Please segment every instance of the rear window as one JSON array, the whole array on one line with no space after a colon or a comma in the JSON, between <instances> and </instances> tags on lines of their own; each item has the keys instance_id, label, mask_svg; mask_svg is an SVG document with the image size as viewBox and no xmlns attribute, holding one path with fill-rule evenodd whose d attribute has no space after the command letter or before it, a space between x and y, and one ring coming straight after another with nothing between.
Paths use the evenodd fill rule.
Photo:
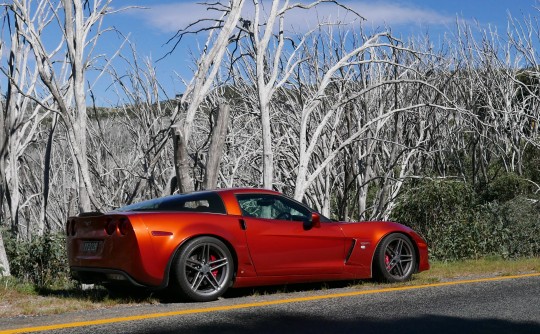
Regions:
<instances>
[{"instance_id":1,"label":"rear window","mask_svg":"<svg viewBox=\"0 0 540 334\"><path fill-rule=\"evenodd\" d=\"M174 195L150 200L137 203L116 209L115 211L127 212L146 211L172 211L197 212L216 213L225 214L226 210L222 200L216 193L208 192L201 192L197 193Z\"/></svg>"}]
</instances>

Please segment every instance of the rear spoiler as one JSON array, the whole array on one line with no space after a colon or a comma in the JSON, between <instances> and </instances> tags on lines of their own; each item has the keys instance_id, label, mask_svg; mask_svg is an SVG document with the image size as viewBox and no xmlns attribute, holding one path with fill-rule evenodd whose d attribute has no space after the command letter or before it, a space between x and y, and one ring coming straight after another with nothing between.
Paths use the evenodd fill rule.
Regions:
<instances>
[{"instance_id":1,"label":"rear spoiler","mask_svg":"<svg viewBox=\"0 0 540 334\"><path fill-rule=\"evenodd\" d=\"M82 212L78 214L78 217L82 217L99 216L103 216L104 214L104 213L97 211L94 211L90 212Z\"/></svg>"}]
</instances>

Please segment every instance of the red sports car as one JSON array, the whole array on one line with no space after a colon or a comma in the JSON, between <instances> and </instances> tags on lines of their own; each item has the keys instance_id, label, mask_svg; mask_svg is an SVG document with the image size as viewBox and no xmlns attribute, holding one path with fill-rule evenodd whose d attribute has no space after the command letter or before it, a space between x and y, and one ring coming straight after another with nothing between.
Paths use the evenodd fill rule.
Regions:
<instances>
[{"instance_id":1,"label":"red sports car","mask_svg":"<svg viewBox=\"0 0 540 334\"><path fill-rule=\"evenodd\" d=\"M392 222L335 222L294 200L274 191L257 189L225 189L168 196L129 205L106 214L88 213L69 218L66 225L69 265L74 277L83 283L100 283L112 289L127 284L152 288L170 288L181 297L195 301L211 301L222 295L228 288L305 282L370 278L391 282L406 281L414 273L429 269L427 244L424 239L408 227Z\"/></svg>"}]
</instances>

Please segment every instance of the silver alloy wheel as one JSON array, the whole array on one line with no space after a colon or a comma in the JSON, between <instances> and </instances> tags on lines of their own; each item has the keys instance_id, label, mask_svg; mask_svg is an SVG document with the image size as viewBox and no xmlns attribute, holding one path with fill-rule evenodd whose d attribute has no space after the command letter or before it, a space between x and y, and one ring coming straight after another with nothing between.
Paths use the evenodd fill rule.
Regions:
<instances>
[{"instance_id":1,"label":"silver alloy wheel","mask_svg":"<svg viewBox=\"0 0 540 334\"><path fill-rule=\"evenodd\" d=\"M222 241L216 238L204 236L190 240L180 249L173 274L175 279L172 285L181 295L189 300L198 302L215 300L223 294L230 286L233 278L234 270L234 260L230 250Z\"/></svg>"},{"instance_id":2,"label":"silver alloy wheel","mask_svg":"<svg viewBox=\"0 0 540 334\"><path fill-rule=\"evenodd\" d=\"M396 232L388 235L381 240L374 253L372 272L373 278L382 282L404 282L411 278L417 267L417 260L416 249L411 239L403 233Z\"/></svg>"},{"instance_id":3,"label":"silver alloy wheel","mask_svg":"<svg viewBox=\"0 0 540 334\"><path fill-rule=\"evenodd\" d=\"M409 277L414 269L413 265L414 263L414 251L411 244L401 237L400 237L393 240L387 244L384 253L385 268L388 274L394 278L400 280Z\"/></svg>"},{"instance_id":4,"label":"silver alloy wheel","mask_svg":"<svg viewBox=\"0 0 540 334\"><path fill-rule=\"evenodd\" d=\"M191 251L186 260L184 269L186 277L192 290L200 294L211 294L223 288L226 282L227 274L230 269L228 256L219 248L210 243L203 243Z\"/></svg>"}]
</instances>

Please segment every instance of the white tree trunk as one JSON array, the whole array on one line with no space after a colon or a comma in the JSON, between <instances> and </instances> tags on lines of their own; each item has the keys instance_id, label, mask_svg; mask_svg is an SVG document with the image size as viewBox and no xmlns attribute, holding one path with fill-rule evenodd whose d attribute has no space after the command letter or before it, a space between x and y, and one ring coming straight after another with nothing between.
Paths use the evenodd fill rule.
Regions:
<instances>
[{"instance_id":1,"label":"white tree trunk","mask_svg":"<svg viewBox=\"0 0 540 334\"><path fill-rule=\"evenodd\" d=\"M227 133L227 129L230 111L230 106L222 103L218 108L215 127L212 129L210 145L207 155L204 179L204 189L215 189L218 183L219 169L224 146Z\"/></svg>"},{"instance_id":2,"label":"white tree trunk","mask_svg":"<svg viewBox=\"0 0 540 334\"><path fill-rule=\"evenodd\" d=\"M195 116L202 102L210 90L218 73L223 57L229 44L229 39L239 20L242 9L244 4L244 0L230 0L228 9L224 11L222 18L225 21L219 21L210 33L204 49L205 51L200 57L194 77L188 86L180 101L180 105L172 115L172 122L171 131L173 138L173 144L175 153L174 162L180 192L191 191L195 188L191 176L188 151ZM181 110L181 106L188 105L183 121L178 119L178 114ZM219 26L219 33L215 36L217 29Z\"/></svg>"},{"instance_id":3,"label":"white tree trunk","mask_svg":"<svg viewBox=\"0 0 540 334\"><path fill-rule=\"evenodd\" d=\"M87 116L86 101L85 72L86 68L84 63L85 55L86 38L92 23L96 18L92 17L85 21L84 5L82 0L62 0L65 15L64 30L69 57L71 64L71 73L73 77L73 93L75 105L75 115L71 119L74 121L68 129L74 155L77 161L77 172L79 173L81 181L78 186L79 190L79 208L81 212L92 210L91 197L95 207L99 209L99 205L94 197L93 185L90 177L87 152Z\"/></svg>"},{"instance_id":4,"label":"white tree trunk","mask_svg":"<svg viewBox=\"0 0 540 334\"><path fill-rule=\"evenodd\" d=\"M8 259L5 250L4 242L3 241L2 233L0 233L0 277L6 276L10 276L10 267Z\"/></svg>"}]
</instances>

